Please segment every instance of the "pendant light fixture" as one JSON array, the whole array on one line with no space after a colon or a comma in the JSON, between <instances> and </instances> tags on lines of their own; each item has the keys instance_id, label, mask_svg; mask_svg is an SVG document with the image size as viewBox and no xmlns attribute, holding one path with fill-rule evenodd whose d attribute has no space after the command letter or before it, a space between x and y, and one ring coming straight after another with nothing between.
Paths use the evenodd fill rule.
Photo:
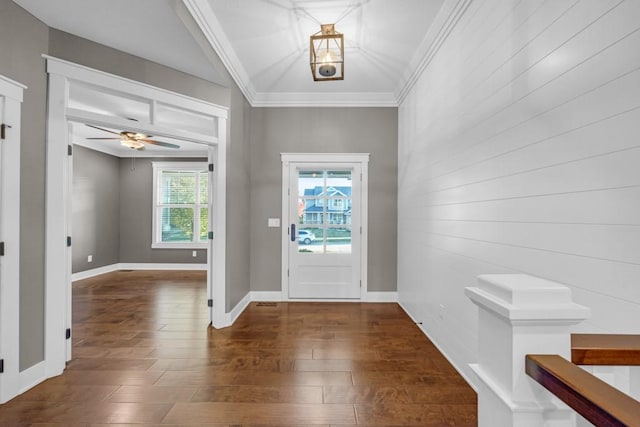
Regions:
<instances>
[{"instance_id":1,"label":"pendant light fixture","mask_svg":"<svg viewBox=\"0 0 640 427\"><path fill-rule=\"evenodd\" d=\"M335 32L335 24L322 24L319 32L310 37L310 65L314 81L337 80L344 80L344 37L342 33Z\"/></svg>"}]
</instances>

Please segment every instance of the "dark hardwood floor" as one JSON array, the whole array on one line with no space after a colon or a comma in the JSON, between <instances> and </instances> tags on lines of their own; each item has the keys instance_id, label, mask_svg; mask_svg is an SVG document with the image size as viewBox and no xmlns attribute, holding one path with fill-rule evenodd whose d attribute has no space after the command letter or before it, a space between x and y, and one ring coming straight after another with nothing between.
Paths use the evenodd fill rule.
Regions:
<instances>
[{"instance_id":1,"label":"dark hardwood floor","mask_svg":"<svg viewBox=\"0 0 640 427\"><path fill-rule=\"evenodd\" d=\"M303 303L251 304L232 327L220 330L207 327L205 272L121 271L73 283L73 358L63 375L49 380L0 407L0 426L112 426L116 425L281 426L476 426L476 395L397 304Z\"/></svg>"}]
</instances>

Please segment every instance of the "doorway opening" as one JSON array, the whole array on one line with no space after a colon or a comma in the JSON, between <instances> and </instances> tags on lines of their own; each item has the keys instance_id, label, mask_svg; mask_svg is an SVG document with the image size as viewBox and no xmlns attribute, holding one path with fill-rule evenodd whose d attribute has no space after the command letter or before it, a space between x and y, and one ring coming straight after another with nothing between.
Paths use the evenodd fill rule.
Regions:
<instances>
[{"instance_id":1,"label":"doorway opening","mask_svg":"<svg viewBox=\"0 0 640 427\"><path fill-rule=\"evenodd\" d=\"M46 57L49 82L47 145L47 188L45 296L46 323L45 328L45 378L60 374L71 354L71 311L72 211L71 200L73 127L78 123L119 133L125 130L157 139L164 138L184 144L196 143L205 146L208 165L208 207L209 217L207 249L207 308L209 321L216 327L225 326L225 250L226 131L227 109L210 103L50 57Z\"/></svg>"}]
</instances>

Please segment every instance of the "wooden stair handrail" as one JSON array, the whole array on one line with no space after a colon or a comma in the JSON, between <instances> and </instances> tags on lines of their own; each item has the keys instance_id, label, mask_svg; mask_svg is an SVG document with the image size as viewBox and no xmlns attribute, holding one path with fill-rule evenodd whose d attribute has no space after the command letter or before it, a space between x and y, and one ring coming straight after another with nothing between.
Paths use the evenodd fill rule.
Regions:
<instances>
[{"instance_id":1,"label":"wooden stair handrail","mask_svg":"<svg viewBox=\"0 0 640 427\"><path fill-rule=\"evenodd\" d=\"M571 350L572 363L580 365L597 365L620 366L636 366L640 365L640 335L598 334L571 334L571 340L572 352Z\"/></svg>"},{"instance_id":2,"label":"wooden stair handrail","mask_svg":"<svg viewBox=\"0 0 640 427\"><path fill-rule=\"evenodd\" d=\"M599 426L640 426L640 402L623 393L558 355L526 355L525 370L528 375L593 424Z\"/></svg>"}]
</instances>

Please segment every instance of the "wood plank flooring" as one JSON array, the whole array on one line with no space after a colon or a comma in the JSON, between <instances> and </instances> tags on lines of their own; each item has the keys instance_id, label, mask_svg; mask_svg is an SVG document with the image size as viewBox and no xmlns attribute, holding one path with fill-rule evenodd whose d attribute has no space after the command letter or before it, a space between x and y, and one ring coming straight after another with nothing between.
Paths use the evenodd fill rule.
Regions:
<instances>
[{"instance_id":1,"label":"wood plank flooring","mask_svg":"<svg viewBox=\"0 0 640 427\"><path fill-rule=\"evenodd\" d=\"M279 303L275 305L251 304L232 327L220 330L207 327L205 272L120 271L73 283L73 358L63 375L49 380L0 407L0 426L119 426L123 425L238 426L476 426L476 395L397 304L321 303Z\"/></svg>"}]
</instances>

